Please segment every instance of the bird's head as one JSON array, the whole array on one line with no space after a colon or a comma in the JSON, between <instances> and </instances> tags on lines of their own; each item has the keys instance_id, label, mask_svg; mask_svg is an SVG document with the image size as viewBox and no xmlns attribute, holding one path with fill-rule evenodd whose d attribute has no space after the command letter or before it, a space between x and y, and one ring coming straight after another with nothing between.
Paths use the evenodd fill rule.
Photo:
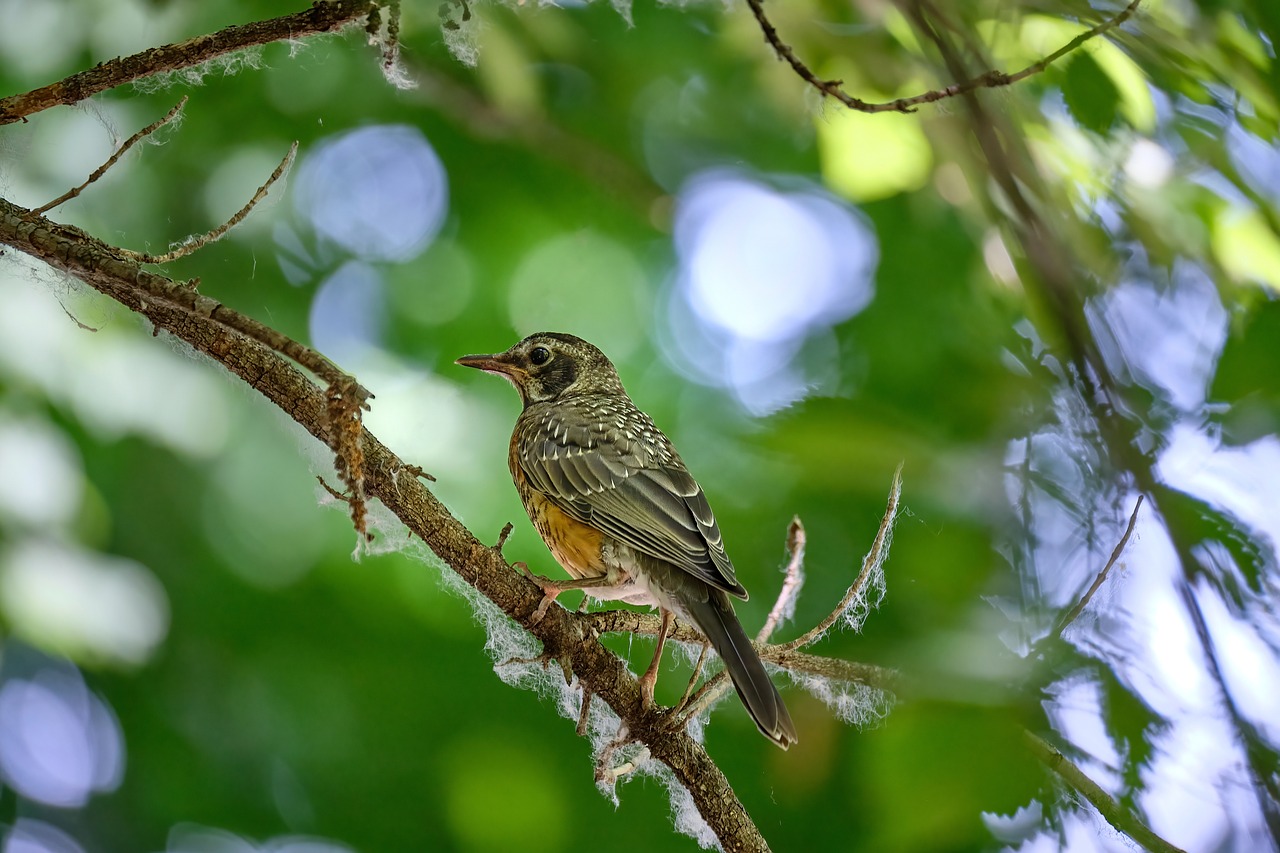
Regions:
<instances>
[{"instance_id":1,"label":"bird's head","mask_svg":"<svg viewBox=\"0 0 1280 853\"><path fill-rule=\"evenodd\" d=\"M482 370L505 378L517 389L526 407L534 403L553 401L576 394L591 393L625 393L613 364L599 349L581 338L562 333L540 332L527 337L504 352L485 355L470 355L457 359L457 364Z\"/></svg>"}]
</instances>

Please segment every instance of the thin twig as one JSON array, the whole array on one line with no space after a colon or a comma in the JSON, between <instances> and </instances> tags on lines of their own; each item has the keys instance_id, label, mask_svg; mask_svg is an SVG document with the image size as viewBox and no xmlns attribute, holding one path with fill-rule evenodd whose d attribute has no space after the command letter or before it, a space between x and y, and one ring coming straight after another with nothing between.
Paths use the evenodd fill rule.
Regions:
<instances>
[{"instance_id":1,"label":"thin twig","mask_svg":"<svg viewBox=\"0 0 1280 853\"><path fill-rule=\"evenodd\" d=\"M698 681L702 673L710 647L710 642L704 642L698 657L691 676L681 699L674 707L678 712L684 709L687 705Z\"/></svg>"},{"instance_id":2,"label":"thin twig","mask_svg":"<svg viewBox=\"0 0 1280 853\"><path fill-rule=\"evenodd\" d=\"M807 646L819 639L858 601L873 571L882 564L897 514L902 486L902 463L900 463L894 473L885 513L871 548L864 558L861 570L835 609L817 625L801 636L781 646L784 650L793 650Z\"/></svg>"},{"instance_id":3,"label":"thin twig","mask_svg":"<svg viewBox=\"0 0 1280 853\"><path fill-rule=\"evenodd\" d=\"M1144 848L1155 853L1185 853L1181 850L1152 831L1132 812L1123 806L1097 784L1078 766L1045 740L1024 729L1023 734L1024 741L1035 757L1091 803L1109 824L1127 835Z\"/></svg>"},{"instance_id":4,"label":"thin twig","mask_svg":"<svg viewBox=\"0 0 1280 853\"><path fill-rule=\"evenodd\" d=\"M806 542L806 533L799 516L794 516L788 528L786 545L790 558L785 573L783 583L776 601L757 636L757 642L766 643L782 619L793 613L796 600L804 581L803 566Z\"/></svg>"},{"instance_id":5,"label":"thin twig","mask_svg":"<svg viewBox=\"0 0 1280 853\"><path fill-rule=\"evenodd\" d=\"M59 299L59 304L66 316L82 330L94 333L98 332L99 329L86 324L73 315L66 305Z\"/></svg>"},{"instance_id":6,"label":"thin twig","mask_svg":"<svg viewBox=\"0 0 1280 853\"><path fill-rule=\"evenodd\" d=\"M647 747L642 747L631 760L616 766L611 766L614 754L622 748L635 741L634 737L628 733L624 727L611 742L602 749L597 759L595 773L595 779L597 783L614 784L620 777L635 771L638 767L649 759L650 754Z\"/></svg>"},{"instance_id":7,"label":"thin twig","mask_svg":"<svg viewBox=\"0 0 1280 853\"><path fill-rule=\"evenodd\" d=\"M344 503L350 503L351 499L328 484L322 476L317 475L316 478L319 483L330 496Z\"/></svg>"},{"instance_id":8,"label":"thin twig","mask_svg":"<svg viewBox=\"0 0 1280 853\"><path fill-rule=\"evenodd\" d=\"M1145 496L1140 494L1130 517L1126 530L1114 549L1105 565L1095 578L1091 585L1082 597L1075 605L1059 622L1050 636L1055 637L1060 636L1063 632L1082 612L1089 603L1094 595L1104 582L1126 546L1134 530L1139 510L1142 505Z\"/></svg>"},{"instance_id":9,"label":"thin twig","mask_svg":"<svg viewBox=\"0 0 1280 853\"><path fill-rule=\"evenodd\" d=\"M693 695L684 706L684 712L679 718L678 724L680 728L686 727L688 723L705 713L728 692L731 684L727 671L721 670L706 681Z\"/></svg>"},{"instance_id":10,"label":"thin twig","mask_svg":"<svg viewBox=\"0 0 1280 853\"><path fill-rule=\"evenodd\" d=\"M219 239L247 216L258 202L267 195L270 188L287 170L293 161L298 148L298 142L294 141L286 155L264 184L260 186L251 199L235 214L221 226L199 237L187 240L179 248L161 255L134 252L126 249L122 251L138 263L155 264L164 264L186 256Z\"/></svg>"},{"instance_id":11,"label":"thin twig","mask_svg":"<svg viewBox=\"0 0 1280 853\"><path fill-rule=\"evenodd\" d=\"M83 190L103 176L134 144L168 123L178 116L189 99L184 95L179 102L162 118L140 130L123 143L115 153L88 177L85 182L42 206L32 211L32 215L39 216L69 200L78 197Z\"/></svg>"},{"instance_id":12,"label":"thin twig","mask_svg":"<svg viewBox=\"0 0 1280 853\"><path fill-rule=\"evenodd\" d=\"M949 98L979 89L1007 86L1044 71L1052 63L1078 48L1084 43L1120 25L1133 15L1142 0L1133 0L1115 16L1082 33L1049 55L1011 75L994 69L964 82L914 96L881 103L866 102L850 95L841 88L843 80L822 80L797 56L792 48L784 42L764 12L762 0L746 0L768 43L780 59L785 60L803 80L823 94L834 98L847 107L865 113L894 112L907 113L915 111L916 106Z\"/></svg>"},{"instance_id":13,"label":"thin twig","mask_svg":"<svg viewBox=\"0 0 1280 853\"><path fill-rule=\"evenodd\" d=\"M492 547L495 551L501 553L509 537L513 530L513 523L507 522L501 530L495 543Z\"/></svg>"}]
</instances>

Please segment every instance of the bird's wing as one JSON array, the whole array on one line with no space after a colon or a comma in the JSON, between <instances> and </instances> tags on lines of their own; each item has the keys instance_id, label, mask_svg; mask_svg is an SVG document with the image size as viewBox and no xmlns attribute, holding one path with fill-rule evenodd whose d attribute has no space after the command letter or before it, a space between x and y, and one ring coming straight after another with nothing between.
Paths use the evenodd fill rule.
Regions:
<instances>
[{"instance_id":1,"label":"bird's wing","mask_svg":"<svg viewBox=\"0 0 1280 853\"><path fill-rule=\"evenodd\" d=\"M600 418L573 418L574 426L553 409L532 420L518 432L518 454L530 485L553 500L562 510L639 551L669 563L732 595L747 597L726 554L718 525L700 486L687 471L665 437L644 414L634 411L626 415L633 430L600 423Z\"/></svg>"}]
</instances>

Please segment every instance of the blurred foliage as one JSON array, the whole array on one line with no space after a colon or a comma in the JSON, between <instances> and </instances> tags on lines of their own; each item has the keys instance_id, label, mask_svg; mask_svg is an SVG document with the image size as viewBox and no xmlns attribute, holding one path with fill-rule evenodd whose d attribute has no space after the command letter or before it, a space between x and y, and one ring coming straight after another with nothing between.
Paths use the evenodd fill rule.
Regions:
<instances>
[{"instance_id":1,"label":"blurred foliage","mask_svg":"<svg viewBox=\"0 0 1280 853\"><path fill-rule=\"evenodd\" d=\"M470 22L405 3L402 58L416 89L389 86L360 33L269 46L247 60L140 84L0 129L0 195L35 207L83 180L121 140L190 94L185 116L52 216L118 245L153 251L222 223L252 194L295 138L301 159L288 184L225 239L166 269L223 302L330 352L375 392L369 427L403 457L438 476L437 493L482 540L515 521L506 557L558 573L523 515L503 463L517 402L507 387L453 367L455 356L502 349L540 324L584 335L613 355L633 397L670 433L710 497L751 600L737 609L751 631L777 594L786 524L797 513L809 529L808 580L788 636L813 624L839 599L875 532L894 466L906 460L904 503L887 569L889 594L859 634L832 634L819 652L901 669L909 687L880 727L852 730L801 689L785 689L801 738L788 754L768 746L733 701L713 714L707 745L776 849L1124 849L1124 842L1020 747L1022 727L1047 737L1170 841L1193 851L1272 847L1235 729L1175 590L1195 575L1238 716L1254 725L1255 768L1276 762L1280 631L1275 609L1280 400L1280 154L1280 6L1270 0L1145 3L1131 22L1015 86L978 93L1004 131L1026 148L1026 174L1071 258L1080 310L1118 389L1113 410L1131 432L1116 455L981 155L963 102L948 100L907 115L857 115L822 101L770 52L745 4L470 5ZM622 785L620 808L593 789L589 750L547 700L500 683L466 604L393 526L360 561L344 512L318 508L325 455L263 401L108 303L9 254L0 263L0 685L84 682L117 727L126 757L78 803L57 805L22 788L20 742L0 734L0 822L17 842L56 829L87 851L238 850L233 840L314 836L357 850L678 850L665 793L649 781ZM731 337L688 292L684 223L696 179L711 173L802 204L872 240L866 304L814 317L783 343ZM437 234L401 257L363 255L322 230L300 200L307 157L350 130L415 127L447 174L447 210ZM171 3L124 0L0 0L0 94L23 92L111 57L285 12L280 2ZM799 0L767 6L782 36L816 73L864 100L900 97L951 84L932 46L891 3ZM973 71L1022 69L1121 8L1116 2L937 3ZM1127 520L1144 470L1166 489L1100 594L1060 640L1050 630L1104 565ZM367 153L348 160L381 176L386 201L417 178ZM318 310L336 273L356 269L367 284ZM394 217L359 194L346 207L389 231ZM733 381L758 369L783 399ZM779 269L777 292L800 287L800 263ZM79 709L97 706L65 685L50 694ZM610 640L642 666L647 646ZM662 679L658 699L674 701L681 677ZM474 68L452 56L446 43L477 51ZM369 333L351 347L341 319Z\"/></svg>"}]
</instances>

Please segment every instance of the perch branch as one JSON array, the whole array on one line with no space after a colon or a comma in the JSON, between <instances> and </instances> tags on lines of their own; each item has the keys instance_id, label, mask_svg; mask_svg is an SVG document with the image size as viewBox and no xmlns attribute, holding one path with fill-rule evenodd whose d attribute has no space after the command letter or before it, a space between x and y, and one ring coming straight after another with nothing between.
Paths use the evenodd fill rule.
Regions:
<instances>
[{"instance_id":1,"label":"perch branch","mask_svg":"<svg viewBox=\"0 0 1280 853\"><path fill-rule=\"evenodd\" d=\"M788 63L799 77L825 96L834 98L850 109L866 113L895 112L905 113L914 112L918 105L934 102L964 94L983 88L993 88L1010 85L1042 72L1052 63L1077 49L1086 42L1120 25L1134 14L1141 0L1134 0L1113 17L1080 34L1051 54L1013 74L992 70L962 82L909 97L881 103L866 102L843 91L841 80L822 80L797 56L791 46L784 42L764 11L763 0L746 0L768 43L780 59Z\"/></svg>"},{"instance_id":2,"label":"perch branch","mask_svg":"<svg viewBox=\"0 0 1280 853\"><path fill-rule=\"evenodd\" d=\"M142 51L127 57L117 57L38 89L0 99L0 125L12 123L54 106L74 104L94 95L121 85L158 74L198 65L228 54L273 42L340 30L365 18L378 6L371 0L317 0L306 10L268 20L232 26L184 41Z\"/></svg>"},{"instance_id":3,"label":"perch branch","mask_svg":"<svg viewBox=\"0 0 1280 853\"><path fill-rule=\"evenodd\" d=\"M833 661L827 669L814 671L816 657L796 651L821 638L859 600L875 568L883 564L902 492L902 464L893 473L893 481L879 529L858 575L834 610L812 630L789 642L770 646L757 639L753 646L761 658L785 669L845 681L862 681L867 671L852 663L846 668L843 661ZM773 616L786 610L788 598L796 596L803 581L804 527L796 518L787 529L787 542L791 557L782 587L760 637L765 637L778 622ZM730 682L723 670L710 678L686 701L682 701L681 727L709 710L730 689ZM640 612L613 617L611 612L591 613L595 629L601 631L616 630L623 624L633 633L658 634L657 620L640 622ZM677 624L670 638L682 642L703 643L706 639L695 630Z\"/></svg>"},{"instance_id":4,"label":"perch branch","mask_svg":"<svg viewBox=\"0 0 1280 853\"><path fill-rule=\"evenodd\" d=\"M69 190L65 193L42 206L32 211L32 215L40 216L69 200L77 197L91 184L99 179L135 144L177 117L189 99L185 95L165 116L140 130L128 139L100 166L80 185Z\"/></svg>"},{"instance_id":5,"label":"perch branch","mask_svg":"<svg viewBox=\"0 0 1280 853\"><path fill-rule=\"evenodd\" d=\"M899 683L900 677L893 669L832 658L826 658L787 648L784 644L765 644L757 642L752 644L762 659L783 669L889 690ZM582 614L577 617L589 628L599 633L624 633L646 636L657 636L660 628L660 619L652 614L626 610L608 610ZM668 635L668 640L691 645L704 645L705 636L687 624L677 621Z\"/></svg>"}]
</instances>

